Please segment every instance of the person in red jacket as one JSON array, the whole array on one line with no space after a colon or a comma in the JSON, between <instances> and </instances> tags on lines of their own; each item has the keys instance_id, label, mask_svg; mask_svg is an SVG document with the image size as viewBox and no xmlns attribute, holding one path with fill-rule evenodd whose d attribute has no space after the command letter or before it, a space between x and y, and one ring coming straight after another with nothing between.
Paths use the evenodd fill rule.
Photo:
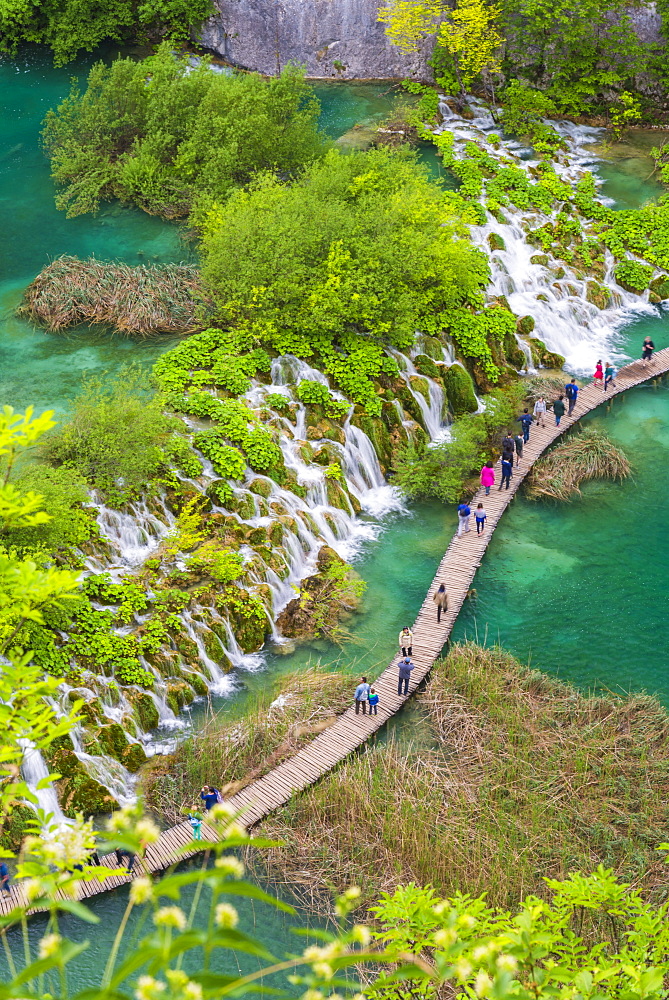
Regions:
<instances>
[{"instance_id":1,"label":"person in red jacket","mask_svg":"<svg viewBox=\"0 0 669 1000\"><path fill-rule=\"evenodd\" d=\"M480 479L481 484L485 489L485 494L489 495L491 486L493 486L495 482L495 474L492 462L488 462L481 468Z\"/></svg>"}]
</instances>

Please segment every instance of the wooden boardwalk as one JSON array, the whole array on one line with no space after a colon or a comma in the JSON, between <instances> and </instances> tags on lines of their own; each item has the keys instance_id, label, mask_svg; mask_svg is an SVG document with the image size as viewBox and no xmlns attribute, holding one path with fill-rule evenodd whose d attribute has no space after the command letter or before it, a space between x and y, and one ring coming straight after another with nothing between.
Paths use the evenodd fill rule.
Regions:
<instances>
[{"instance_id":1,"label":"wooden boardwalk","mask_svg":"<svg viewBox=\"0 0 669 1000\"><path fill-rule=\"evenodd\" d=\"M297 792L314 783L379 730L402 705L426 676L445 645L495 528L534 462L554 441L577 421L613 396L669 372L669 348L656 352L652 365L634 362L622 368L605 396L600 387L590 384L581 389L573 417L564 416L558 428L551 413L547 414L544 428L533 426L520 466L515 466L510 488L499 491L500 472L498 463L495 469L497 482L487 498L481 488L473 498L472 507L483 501L487 514L485 533L477 537L472 514L470 532L451 540L415 621L412 659L415 665L408 695L397 695L398 655L373 683L380 696L377 715L356 715L353 706L337 718L336 722L290 758L227 800L234 809L242 811L244 825L251 827L285 803ZM191 840L192 830L186 821L163 832L157 844L148 848L143 862L137 859L134 874L160 871L198 852L182 853L183 846ZM82 883L80 898L88 897L123 884L133 877L119 872L114 855L110 855L101 862L117 871L105 880ZM446 584L450 608L438 625L433 597L441 581ZM7 913L22 895L20 885L15 885L10 896L0 898L0 912ZM203 850L216 835L203 824Z\"/></svg>"}]
</instances>

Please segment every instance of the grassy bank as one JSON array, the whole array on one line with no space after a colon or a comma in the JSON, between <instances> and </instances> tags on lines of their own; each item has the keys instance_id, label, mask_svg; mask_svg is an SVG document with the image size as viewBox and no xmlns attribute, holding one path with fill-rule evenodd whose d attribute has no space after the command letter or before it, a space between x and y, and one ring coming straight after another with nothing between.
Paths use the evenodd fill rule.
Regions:
<instances>
[{"instance_id":1,"label":"grassy bank","mask_svg":"<svg viewBox=\"0 0 669 1000\"><path fill-rule=\"evenodd\" d=\"M666 884L666 870L655 848L665 839L669 815L669 716L652 697L583 696L573 688L523 667L505 652L467 645L454 647L447 659L438 665L420 701L429 718L434 746L425 750L395 743L370 745L263 824L262 834L284 840L286 846L272 849L267 862L273 876L289 885L314 906L351 884L362 886L364 902L371 902L381 892L412 881L432 885L442 894L487 892L490 904L511 905L526 893L544 894L543 877L561 878L575 870L590 871L601 862L634 883L652 890Z\"/></svg>"},{"instance_id":2,"label":"grassy bank","mask_svg":"<svg viewBox=\"0 0 669 1000\"><path fill-rule=\"evenodd\" d=\"M203 784L213 784L230 794L263 775L296 752L319 732L328 727L350 703L355 685L348 674L330 672L315 666L285 674L275 686L264 689L243 716L237 717L211 715L199 730L181 744L174 754L154 758L143 778L143 787L148 803L169 822L179 821L187 810L197 802Z\"/></svg>"},{"instance_id":3,"label":"grassy bank","mask_svg":"<svg viewBox=\"0 0 669 1000\"><path fill-rule=\"evenodd\" d=\"M623 479L630 475L631 467L625 453L614 445L607 435L594 428L587 428L572 435L534 465L527 479L527 496L531 499L549 498L568 502L575 495L581 495L580 484L594 478Z\"/></svg>"}]
</instances>

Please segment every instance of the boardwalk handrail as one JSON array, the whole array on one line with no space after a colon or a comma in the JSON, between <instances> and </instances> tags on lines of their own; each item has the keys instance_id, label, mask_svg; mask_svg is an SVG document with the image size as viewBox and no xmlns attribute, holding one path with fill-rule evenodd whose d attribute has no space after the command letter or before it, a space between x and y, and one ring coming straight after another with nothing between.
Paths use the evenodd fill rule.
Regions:
<instances>
[{"instance_id":1,"label":"boardwalk handrail","mask_svg":"<svg viewBox=\"0 0 669 1000\"><path fill-rule=\"evenodd\" d=\"M534 463L555 440L581 418L614 396L669 372L669 347L657 352L649 366L638 360L623 367L607 393L593 383L581 388L573 415L565 415L557 428L552 413L547 414L545 428L533 427L529 441L524 447L522 468L515 466L509 489L498 490L497 485L486 498L483 487L473 497L472 506L484 501L487 514L486 529L480 536L473 531L461 537L454 535L441 561L414 624L412 659L415 665L408 695L397 695L397 655L373 685L380 695L377 715L356 715L351 706L328 728L294 755L231 797L228 802L236 810L243 811L243 822L250 828L289 800L292 795L314 783L382 727L402 706L428 673L446 643L496 526ZM117 887L145 871L160 871L198 852L182 850L192 839L192 828L187 821L162 832L158 842L148 847L143 862L137 861L132 875L120 874L114 854L102 858L102 864L115 870L107 879L79 883L80 899ZM447 585L448 610L437 624L433 595L442 581ZM0 898L0 913L7 913L24 898L20 883L12 887L12 895ZM215 839L215 833L204 824L202 850Z\"/></svg>"}]
</instances>

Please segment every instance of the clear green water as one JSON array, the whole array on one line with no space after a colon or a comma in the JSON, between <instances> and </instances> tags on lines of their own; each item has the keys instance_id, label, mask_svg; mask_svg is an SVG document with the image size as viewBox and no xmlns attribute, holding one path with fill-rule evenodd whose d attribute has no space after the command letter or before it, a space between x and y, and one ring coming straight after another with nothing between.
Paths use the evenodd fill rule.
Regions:
<instances>
[{"instance_id":1,"label":"clear green water","mask_svg":"<svg viewBox=\"0 0 669 1000\"><path fill-rule=\"evenodd\" d=\"M101 921L96 925L87 925L63 913L60 919L60 933L77 942L89 941L89 947L68 966L70 993L98 986L114 938L128 901L128 887L121 887L91 900L90 907ZM304 911L294 915L287 914L266 903L243 898L227 897L240 914L238 929L257 938L280 960L300 952L311 942L311 938L297 937L291 928L322 927L320 923ZM230 975L247 974L269 966L269 962L238 952L219 953L212 960L212 972ZM151 928L141 917L142 909L133 909L118 958L133 952L138 940L150 933ZM39 941L46 928L46 917L38 915L30 919L28 932L34 956ZM264 986L286 990L290 996L303 992L288 982L286 972L262 980ZM194 926L206 927L209 913L209 895L205 888L195 917ZM12 952L18 961L23 953L23 942L17 929L7 933ZM185 958L183 967L186 972L193 973L201 969L200 952L195 952ZM183 890L180 905L189 914L195 890L190 886ZM7 970L4 952L0 952L0 980L5 978ZM270 886L262 885L271 895L277 895ZM186 863L180 870L189 870L194 863ZM163 905L171 904L171 900L164 900ZM292 900L286 897L285 902L292 904Z\"/></svg>"},{"instance_id":2,"label":"clear green water","mask_svg":"<svg viewBox=\"0 0 669 1000\"><path fill-rule=\"evenodd\" d=\"M602 189L602 193L616 202L616 207L624 209L633 209L638 208L666 192L666 188L654 176L654 162L650 155L650 150L655 146L660 146L667 138L667 133L659 130L634 130L623 134L620 142L594 146L594 150L606 159L598 165L598 172L605 182Z\"/></svg>"},{"instance_id":3,"label":"clear green water","mask_svg":"<svg viewBox=\"0 0 669 1000\"><path fill-rule=\"evenodd\" d=\"M181 243L178 228L140 212L118 206L105 206L97 217L85 216L69 220L54 207L54 194L47 161L39 146L39 131L46 112L68 94L71 76L83 77L92 59L55 70L46 55L29 49L15 61L0 61L0 232L4 233L0 246L0 400L20 408L32 403L37 409L54 408L60 412L80 388L82 372L117 368L123 361L138 359L150 364L169 344L165 338L140 343L88 328L60 335L49 334L14 316L23 289L50 260L63 253L123 260L129 264L188 260L189 250Z\"/></svg>"}]
</instances>

